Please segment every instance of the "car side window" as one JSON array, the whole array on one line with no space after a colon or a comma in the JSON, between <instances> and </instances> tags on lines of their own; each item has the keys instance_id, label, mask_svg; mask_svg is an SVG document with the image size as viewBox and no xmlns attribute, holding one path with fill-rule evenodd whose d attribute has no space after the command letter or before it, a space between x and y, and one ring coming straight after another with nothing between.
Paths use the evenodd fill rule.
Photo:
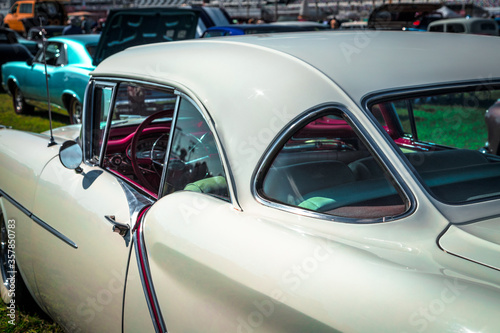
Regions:
<instances>
[{"instance_id":1,"label":"car side window","mask_svg":"<svg viewBox=\"0 0 500 333\"><path fill-rule=\"evenodd\" d=\"M100 159L101 166L114 174L154 196L158 195L165 157L168 145L172 119L178 97L173 91L134 83L122 82L115 89L115 96L108 119L102 151Z\"/></svg>"},{"instance_id":2,"label":"car side window","mask_svg":"<svg viewBox=\"0 0 500 333\"><path fill-rule=\"evenodd\" d=\"M444 32L444 25L440 24L438 24L431 26L429 29L429 31L434 32Z\"/></svg>"},{"instance_id":3,"label":"car side window","mask_svg":"<svg viewBox=\"0 0 500 333\"><path fill-rule=\"evenodd\" d=\"M392 177L373 154L342 112L332 111L304 124L295 132L289 136L279 150L258 187L259 194L270 201L322 214L359 220L370 219L388 220L407 211L408 205L400 190L396 188Z\"/></svg>"},{"instance_id":4,"label":"car side window","mask_svg":"<svg viewBox=\"0 0 500 333\"><path fill-rule=\"evenodd\" d=\"M229 200L228 190L225 173L213 134L204 118L194 104L185 98L182 98L180 102L177 120L175 126L168 161L168 167L166 173L166 181L164 187L164 194L169 194L178 191L184 190L205 193L227 200Z\"/></svg>"},{"instance_id":5,"label":"car side window","mask_svg":"<svg viewBox=\"0 0 500 333\"><path fill-rule=\"evenodd\" d=\"M22 14L29 14L33 13L33 4L31 3L21 3L20 7L19 8L19 13Z\"/></svg>"},{"instance_id":6,"label":"car side window","mask_svg":"<svg viewBox=\"0 0 500 333\"><path fill-rule=\"evenodd\" d=\"M500 137L499 133L500 113L500 89L487 86L471 91L465 90L432 95L421 95L373 104L370 108L374 114L382 114L376 117L409 163L416 171L427 188L438 200L453 204L462 204L477 201L489 200L500 197Z\"/></svg>"},{"instance_id":7,"label":"car side window","mask_svg":"<svg viewBox=\"0 0 500 333\"><path fill-rule=\"evenodd\" d=\"M105 169L150 195L156 197L182 190L205 193L229 200L225 174L214 136L207 123L197 107L187 98L171 89L132 82L111 83L113 82L94 82L92 99L93 107L90 135L91 145L90 162ZM164 168L168 163L168 170Z\"/></svg>"},{"instance_id":8,"label":"car side window","mask_svg":"<svg viewBox=\"0 0 500 333\"><path fill-rule=\"evenodd\" d=\"M464 24L448 24L447 27L447 32L452 33L464 33L465 31L465 27L462 25Z\"/></svg>"},{"instance_id":9,"label":"car side window","mask_svg":"<svg viewBox=\"0 0 500 333\"><path fill-rule=\"evenodd\" d=\"M47 45L45 52L45 58L47 65L56 66L64 65L66 62L66 58L65 54L64 45L60 43L52 42ZM44 64L44 54L42 50L40 50L36 58L36 62Z\"/></svg>"}]
</instances>

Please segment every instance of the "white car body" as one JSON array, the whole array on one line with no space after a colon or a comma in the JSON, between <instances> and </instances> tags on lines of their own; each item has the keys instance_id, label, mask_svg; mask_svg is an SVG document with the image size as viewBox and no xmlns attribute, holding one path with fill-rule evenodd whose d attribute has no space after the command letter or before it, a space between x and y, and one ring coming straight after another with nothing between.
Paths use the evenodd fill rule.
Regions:
<instances>
[{"instance_id":1,"label":"white car body","mask_svg":"<svg viewBox=\"0 0 500 333\"><path fill-rule=\"evenodd\" d=\"M47 147L48 136L0 128L0 209L6 224L15 221L15 253L19 271L35 301L69 332L337 332L497 332L500 325L500 199L495 195L471 202L451 204L432 194L367 108L380 97L485 83L495 86L500 83L500 68L495 57L500 48L494 37L368 31L364 32L321 32L211 39L160 44L130 48L103 61L92 74L84 107L83 129L78 142L82 145L84 161L77 172L64 168L58 157L60 146L69 137L77 138L75 128L55 130L57 146ZM109 170L102 158L95 162L89 132L95 117L96 90L101 86L117 97L116 82L131 82L140 86L167 90L178 97L172 121L183 112L179 101L188 101L199 113L212 133L227 185L227 194L222 201L220 196L181 190L167 195L165 170L157 193ZM310 114L326 108L345 113L373 156L377 156L403 199L403 210L393 215L361 218L330 215L271 199L260 186L284 135ZM111 231L112 224L104 216L130 226L125 237ZM473 62L463 48L477 51ZM138 221L143 205L152 205ZM164 155L175 148L170 142ZM171 158L165 160L166 169L172 162Z\"/></svg>"}]
</instances>

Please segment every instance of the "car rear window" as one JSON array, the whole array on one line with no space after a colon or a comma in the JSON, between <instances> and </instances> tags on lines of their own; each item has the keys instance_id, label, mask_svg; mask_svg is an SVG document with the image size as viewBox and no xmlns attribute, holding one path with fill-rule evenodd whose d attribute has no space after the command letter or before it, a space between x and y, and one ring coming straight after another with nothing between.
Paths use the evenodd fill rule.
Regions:
<instances>
[{"instance_id":1,"label":"car rear window","mask_svg":"<svg viewBox=\"0 0 500 333\"><path fill-rule=\"evenodd\" d=\"M464 90L439 94L427 94L387 100L371 105L370 109L407 161L416 172L424 185L435 198L449 204L461 204L492 199L500 197L500 151L499 147L500 135L500 114L500 89L482 85L472 90Z\"/></svg>"},{"instance_id":2,"label":"car rear window","mask_svg":"<svg viewBox=\"0 0 500 333\"><path fill-rule=\"evenodd\" d=\"M378 157L374 154L344 113L339 110L329 110L311 119L306 120L296 127L295 123L291 128L299 128L286 135L272 162L257 186L260 196L267 200L302 213L307 213L358 223L380 221L389 221L409 210L408 200Z\"/></svg>"}]
</instances>

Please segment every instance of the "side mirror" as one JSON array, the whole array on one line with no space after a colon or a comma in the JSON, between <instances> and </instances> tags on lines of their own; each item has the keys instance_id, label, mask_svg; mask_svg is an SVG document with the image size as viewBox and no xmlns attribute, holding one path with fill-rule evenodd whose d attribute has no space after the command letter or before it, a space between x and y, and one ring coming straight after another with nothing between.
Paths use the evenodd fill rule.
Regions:
<instances>
[{"instance_id":1,"label":"side mirror","mask_svg":"<svg viewBox=\"0 0 500 333\"><path fill-rule=\"evenodd\" d=\"M26 62L28 66L32 66L33 64L33 59L35 58L30 58L26 60Z\"/></svg>"},{"instance_id":2,"label":"side mirror","mask_svg":"<svg viewBox=\"0 0 500 333\"><path fill-rule=\"evenodd\" d=\"M59 158L63 166L69 169L72 169L78 172L82 172L80 165L83 160L83 153L81 147L74 141L70 140L63 143L59 151Z\"/></svg>"}]
</instances>

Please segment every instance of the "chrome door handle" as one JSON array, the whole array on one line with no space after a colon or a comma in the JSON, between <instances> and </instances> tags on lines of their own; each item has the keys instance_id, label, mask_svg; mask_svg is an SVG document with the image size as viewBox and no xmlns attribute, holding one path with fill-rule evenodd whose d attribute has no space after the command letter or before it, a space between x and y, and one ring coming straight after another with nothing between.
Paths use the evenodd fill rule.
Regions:
<instances>
[{"instance_id":1,"label":"chrome door handle","mask_svg":"<svg viewBox=\"0 0 500 333\"><path fill-rule=\"evenodd\" d=\"M111 223L113 225L112 230L114 232L118 233L122 236L125 237L130 229L130 227L128 224L124 224L116 221L114 215L106 215L105 217L107 221Z\"/></svg>"}]
</instances>

